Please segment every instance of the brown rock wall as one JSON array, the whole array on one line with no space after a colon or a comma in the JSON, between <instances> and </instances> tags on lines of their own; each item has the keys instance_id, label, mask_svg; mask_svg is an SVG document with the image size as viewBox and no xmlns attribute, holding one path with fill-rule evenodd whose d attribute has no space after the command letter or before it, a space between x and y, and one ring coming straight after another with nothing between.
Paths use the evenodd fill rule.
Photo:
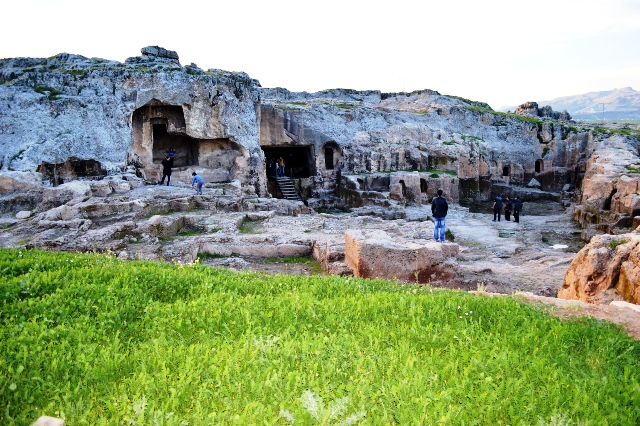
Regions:
<instances>
[{"instance_id":1,"label":"brown rock wall","mask_svg":"<svg viewBox=\"0 0 640 426\"><path fill-rule=\"evenodd\" d=\"M640 303L640 232L635 231L631 233L618 235L601 235L593 237L590 243L583 248L575 257L566 273L563 287L558 292L558 297L566 299L573 299L591 303L600 303L612 296L610 290L615 289L617 293L627 301L633 303Z\"/></svg>"}]
</instances>

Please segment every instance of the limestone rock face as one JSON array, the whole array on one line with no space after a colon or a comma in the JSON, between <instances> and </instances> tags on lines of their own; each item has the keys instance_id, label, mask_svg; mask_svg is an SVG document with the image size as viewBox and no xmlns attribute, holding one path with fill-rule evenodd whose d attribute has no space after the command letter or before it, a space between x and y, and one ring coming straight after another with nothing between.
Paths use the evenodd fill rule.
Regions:
<instances>
[{"instance_id":1,"label":"limestone rock face","mask_svg":"<svg viewBox=\"0 0 640 426\"><path fill-rule=\"evenodd\" d=\"M536 102L526 102L515 109L515 114L534 117L540 117L554 119L562 121L571 121L572 119L571 115L567 111L557 112L552 110L551 106L547 105L543 107L539 107Z\"/></svg>"},{"instance_id":2,"label":"limestone rock face","mask_svg":"<svg viewBox=\"0 0 640 426\"><path fill-rule=\"evenodd\" d=\"M126 63L66 54L60 54L50 58L17 58L0 60L0 168L4 171L34 172L39 168L45 178L55 185L83 176L102 176L123 171L127 165L135 166L137 175L148 180L159 180L163 171L160 162L169 148L176 148L175 173L189 177L194 165L211 171L219 178L234 173L229 179L239 179L243 185L253 186L257 194L265 193L265 181L259 138L259 83L243 73L232 73L216 69L205 71L194 66L180 67L177 53L155 46L142 48L142 56L129 58Z\"/></svg>"},{"instance_id":3,"label":"limestone rock face","mask_svg":"<svg viewBox=\"0 0 640 426\"><path fill-rule=\"evenodd\" d=\"M574 206L573 217L585 230L592 229L599 232L616 233L625 233L633 224L633 218L640 215L640 174L631 171L640 166L638 156L640 152L640 145L636 139L619 135L615 135L608 138L589 159L586 163L586 168L581 187L581 196L578 205ZM586 231L585 235L592 234Z\"/></svg>"},{"instance_id":4,"label":"limestone rock face","mask_svg":"<svg viewBox=\"0 0 640 426\"><path fill-rule=\"evenodd\" d=\"M558 291L558 297L566 299L574 299L592 303L598 303L610 296L611 290L613 290L628 302L640 304L640 232L635 231L631 233L616 235L601 235L593 237L590 242L578 253L572 262L566 274L563 287Z\"/></svg>"},{"instance_id":5,"label":"limestone rock face","mask_svg":"<svg viewBox=\"0 0 640 426\"><path fill-rule=\"evenodd\" d=\"M401 242L394 239L385 232L380 230L366 232L359 230L346 230L345 235L345 257L347 265L352 269L355 277L373 278L396 279L407 282L414 282L427 283L435 281L446 281L455 277L457 273L457 266L454 259L459 249L458 245L453 243L437 243L433 242L422 244L411 242Z\"/></svg>"}]
</instances>

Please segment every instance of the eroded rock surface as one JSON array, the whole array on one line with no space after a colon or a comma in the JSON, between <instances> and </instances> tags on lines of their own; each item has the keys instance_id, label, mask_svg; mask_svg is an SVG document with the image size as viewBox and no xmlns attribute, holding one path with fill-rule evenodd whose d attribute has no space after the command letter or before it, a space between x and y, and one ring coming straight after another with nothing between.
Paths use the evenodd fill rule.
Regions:
<instances>
[{"instance_id":1,"label":"eroded rock surface","mask_svg":"<svg viewBox=\"0 0 640 426\"><path fill-rule=\"evenodd\" d=\"M420 244L416 242L404 242L392 237L384 231L378 230L373 231L347 230L345 234L345 252L346 262L357 277L370 278L396 279L407 282L426 283L452 280L457 274L457 266L455 262L455 257L458 253L458 245L453 243L438 243L433 241Z\"/></svg>"},{"instance_id":2,"label":"eroded rock surface","mask_svg":"<svg viewBox=\"0 0 640 426\"><path fill-rule=\"evenodd\" d=\"M575 299L590 303L601 303L622 298L627 301L636 304L640 303L640 231L617 235L601 235L593 237L590 243L580 251L572 262L566 274L563 287L558 291L558 297L566 299Z\"/></svg>"}]
</instances>

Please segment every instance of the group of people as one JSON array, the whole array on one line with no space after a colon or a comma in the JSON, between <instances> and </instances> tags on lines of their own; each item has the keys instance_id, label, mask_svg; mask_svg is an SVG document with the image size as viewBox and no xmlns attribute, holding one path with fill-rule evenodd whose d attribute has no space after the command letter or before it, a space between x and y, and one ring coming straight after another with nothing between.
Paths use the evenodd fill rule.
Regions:
<instances>
[{"instance_id":1,"label":"group of people","mask_svg":"<svg viewBox=\"0 0 640 426\"><path fill-rule=\"evenodd\" d=\"M274 175L277 177L284 177L285 175L285 162L283 158L284 157L280 157L276 159L272 158L270 159L269 164L270 175Z\"/></svg>"},{"instance_id":2,"label":"group of people","mask_svg":"<svg viewBox=\"0 0 640 426\"><path fill-rule=\"evenodd\" d=\"M162 160L161 164L163 165L163 175L160 184L164 184L165 177L167 180L167 186L170 186L171 177L175 154L176 152L174 148L169 148L166 152L166 157ZM202 195L202 188L204 184L204 179L195 172L193 172L191 186L196 188L197 194Z\"/></svg>"},{"instance_id":3,"label":"group of people","mask_svg":"<svg viewBox=\"0 0 640 426\"><path fill-rule=\"evenodd\" d=\"M522 201L516 196L513 201L507 196L503 203L502 193L494 199L493 208L494 217L492 221L494 222L498 221L499 223L501 217L501 213L504 203L504 212L505 220L510 221L511 212L513 211L513 215L515 223L519 223L519 218L522 207Z\"/></svg>"},{"instance_id":4,"label":"group of people","mask_svg":"<svg viewBox=\"0 0 640 426\"><path fill-rule=\"evenodd\" d=\"M433 200L431 206L432 215L434 222L434 240L437 242L444 242L446 229L446 216L448 212L448 202L443 196L443 190L438 188L437 195ZM522 206L522 201L516 196L513 201L507 196L504 205L505 220L510 221L512 210L515 222L519 223L519 217ZM494 213L493 222L500 221L500 217L503 204L502 193L494 199L493 209Z\"/></svg>"}]
</instances>

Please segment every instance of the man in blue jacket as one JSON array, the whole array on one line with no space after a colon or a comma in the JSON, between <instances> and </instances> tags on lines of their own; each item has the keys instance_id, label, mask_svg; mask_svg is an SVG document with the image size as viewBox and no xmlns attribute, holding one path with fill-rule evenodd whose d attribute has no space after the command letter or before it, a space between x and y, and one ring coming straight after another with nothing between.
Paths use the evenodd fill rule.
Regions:
<instances>
[{"instance_id":1,"label":"man in blue jacket","mask_svg":"<svg viewBox=\"0 0 640 426\"><path fill-rule=\"evenodd\" d=\"M443 192L442 189L438 189L437 194L438 196L433 199L431 208L434 221L434 238L436 242L444 242L445 238L445 231L446 223L445 218L447 214L448 210L448 204L446 198L442 197Z\"/></svg>"},{"instance_id":2,"label":"man in blue jacket","mask_svg":"<svg viewBox=\"0 0 640 426\"><path fill-rule=\"evenodd\" d=\"M520 197L515 197L514 206L514 218L516 223L519 223L519 220L520 212L522 208L522 201L518 198Z\"/></svg>"},{"instance_id":3,"label":"man in blue jacket","mask_svg":"<svg viewBox=\"0 0 640 426\"><path fill-rule=\"evenodd\" d=\"M193 177L191 186L194 187L194 185L197 185L197 193L198 195L202 195L202 187L204 183L204 179L195 172L193 172L192 175Z\"/></svg>"}]
</instances>

